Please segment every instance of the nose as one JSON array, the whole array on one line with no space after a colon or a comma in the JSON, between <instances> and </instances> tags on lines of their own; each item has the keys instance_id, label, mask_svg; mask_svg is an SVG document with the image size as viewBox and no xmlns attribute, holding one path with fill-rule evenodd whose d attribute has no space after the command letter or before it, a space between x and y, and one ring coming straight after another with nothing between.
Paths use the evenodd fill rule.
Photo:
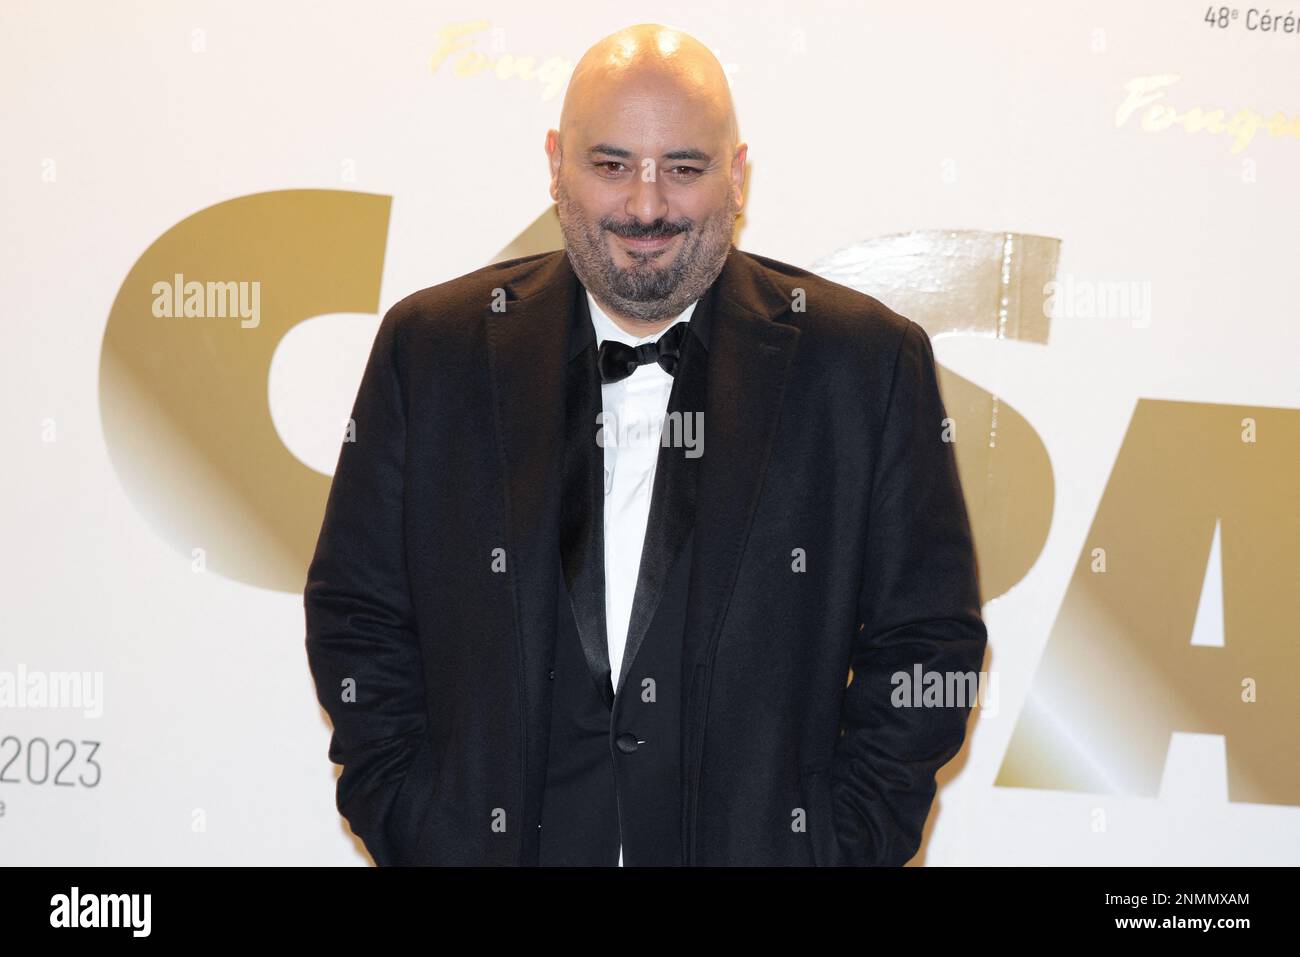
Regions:
<instances>
[{"instance_id":1,"label":"nose","mask_svg":"<svg viewBox=\"0 0 1300 957\"><path fill-rule=\"evenodd\" d=\"M643 167L632 179L629 196L625 205L625 213L630 217L637 217L642 223L649 224L658 219L667 217L668 207L660 186L654 167Z\"/></svg>"}]
</instances>

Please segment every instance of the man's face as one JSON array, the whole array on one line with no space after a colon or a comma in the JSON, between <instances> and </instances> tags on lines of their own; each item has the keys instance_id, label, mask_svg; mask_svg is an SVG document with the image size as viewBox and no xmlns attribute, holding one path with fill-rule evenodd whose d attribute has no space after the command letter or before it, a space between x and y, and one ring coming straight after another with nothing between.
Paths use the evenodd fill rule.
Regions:
<instances>
[{"instance_id":1,"label":"man's face","mask_svg":"<svg viewBox=\"0 0 1300 957\"><path fill-rule=\"evenodd\" d=\"M623 82L585 102L567 137L552 185L567 251L578 278L598 300L624 317L651 322L676 317L708 288L726 261L739 204L744 151L731 155L727 127L712 105L685 95L679 86L650 76L642 81ZM549 137L553 173L559 158Z\"/></svg>"}]
</instances>

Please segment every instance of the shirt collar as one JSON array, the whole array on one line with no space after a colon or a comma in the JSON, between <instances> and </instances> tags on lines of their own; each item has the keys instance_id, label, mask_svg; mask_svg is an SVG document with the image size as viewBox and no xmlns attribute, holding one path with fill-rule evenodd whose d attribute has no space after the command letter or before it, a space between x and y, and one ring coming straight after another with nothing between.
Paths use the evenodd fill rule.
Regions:
<instances>
[{"instance_id":1,"label":"shirt collar","mask_svg":"<svg viewBox=\"0 0 1300 957\"><path fill-rule=\"evenodd\" d=\"M570 360L576 357L588 343L594 341L598 344L606 338L612 338L622 342L637 343L655 340L667 327L656 334L638 339L618 327L600 308L592 296L575 276L575 307L572 314L572 322L568 354ZM677 321L689 320L688 328L707 351L709 343L709 332L718 283L717 279L705 293L670 324L675 325Z\"/></svg>"},{"instance_id":2,"label":"shirt collar","mask_svg":"<svg viewBox=\"0 0 1300 957\"><path fill-rule=\"evenodd\" d=\"M655 333L640 337L628 332L614 322L603 310L590 291L585 291L597 344L610 339L634 346L655 341L673 325L690 319L698 301L690 305L667 326Z\"/></svg>"}]
</instances>

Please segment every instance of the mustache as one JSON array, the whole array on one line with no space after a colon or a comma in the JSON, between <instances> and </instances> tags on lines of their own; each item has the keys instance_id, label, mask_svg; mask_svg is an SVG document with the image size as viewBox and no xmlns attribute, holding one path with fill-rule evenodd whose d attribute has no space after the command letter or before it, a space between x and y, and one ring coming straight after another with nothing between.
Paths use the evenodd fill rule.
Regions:
<instances>
[{"instance_id":1,"label":"mustache","mask_svg":"<svg viewBox=\"0 0 1300 957\"><path fill-rule=\"evenodd\" d=\"M653 239L669 237L691 229L691 222L687 220L672 222L661 219L648 224L642 223L635 220L625 223L609 220L602 220L601 227L624 238L639 239Z\"/></svg>"}]
</instances>

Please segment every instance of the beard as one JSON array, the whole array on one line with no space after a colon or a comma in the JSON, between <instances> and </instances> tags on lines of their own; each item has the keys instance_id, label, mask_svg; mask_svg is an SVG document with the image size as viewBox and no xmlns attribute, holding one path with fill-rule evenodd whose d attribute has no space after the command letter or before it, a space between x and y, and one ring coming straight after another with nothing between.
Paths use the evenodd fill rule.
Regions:
<instances>
[{"instance_id":1,"label":"beard","mask_svg":"<svg viewBox=\"0 0 1300 957\"><path fill-rule=\"evenodd\" d=\"M585 288L619 314L637 321L654 322L676 317L703 295L721 272L729 252L738 208L729 189L725 206L699 224L690 219L658 220L647 225L635 219L624 221L606 216L593 224L566 190L562 176L557 189L557 210L570 264ZM684 233L675 257L666 266L656 266L656 258L664 256L665 251L627 252L634 264L625 268L616 264L605 238L606 231L631 238L654 238Z\"/></svg>"}]
</instances>

